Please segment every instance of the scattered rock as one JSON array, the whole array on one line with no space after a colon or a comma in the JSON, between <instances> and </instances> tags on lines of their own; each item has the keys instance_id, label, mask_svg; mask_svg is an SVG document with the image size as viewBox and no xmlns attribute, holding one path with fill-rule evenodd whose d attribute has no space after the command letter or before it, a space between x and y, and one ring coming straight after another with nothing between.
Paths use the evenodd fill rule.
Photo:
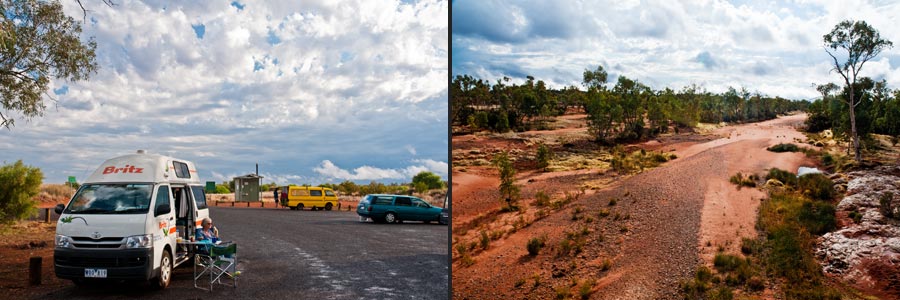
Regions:
<instances>
[{"instance_id":1,"label":"scattered rock","mask_svg":"<svg viewBox=\"0 0 900 300\"><path fill-rule=\"evenodd\" d=\"M900 194L900 177L893 175L896 167L879 167L872 170L851 172L846 187L847 196L837 204L838 215L846 216L851 210L861 214L860 222L846 223L850 225L833 232L827 233L819 238L816 253L819 258L825 272L837 275L845 281L863 287L870 287L878 284L879 279L869 276L879 270L870 270L870 266L879 265L900 266L900 221L884 217L880 209L880 198L887 193ZM837 188L844 185L836 185Z\"/></svg>"},{"instance_id":2,"label":"scattered rock","mask_svg":"<svg viewBox=\"0 0 900 300\"><path fill-rule=\"evenodd\" d=\"M768 186L781 187L785 185L780 181L776 179L770 179L766 181L765 185Z\"/></svg>"}]
</instances>

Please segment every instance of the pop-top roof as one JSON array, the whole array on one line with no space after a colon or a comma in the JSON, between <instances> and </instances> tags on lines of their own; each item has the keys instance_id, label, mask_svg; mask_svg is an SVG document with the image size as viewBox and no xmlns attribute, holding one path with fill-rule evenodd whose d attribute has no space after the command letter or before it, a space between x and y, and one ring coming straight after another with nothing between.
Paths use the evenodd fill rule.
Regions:
<instances>
[{"instance_id":1,"label":"pop-top roof","mask_svg":"<svg viewBox=\"0 0 900 300\"><path fill-rule=\"evenodd\" d=\"M137 153L113 158L106 161L97 168L84 183L112 183L135 182L153 183L166 182L193 184L201 184L195 165L188 161L157 154L147 154L141 151Z\"/></svg>"}]
</instances>

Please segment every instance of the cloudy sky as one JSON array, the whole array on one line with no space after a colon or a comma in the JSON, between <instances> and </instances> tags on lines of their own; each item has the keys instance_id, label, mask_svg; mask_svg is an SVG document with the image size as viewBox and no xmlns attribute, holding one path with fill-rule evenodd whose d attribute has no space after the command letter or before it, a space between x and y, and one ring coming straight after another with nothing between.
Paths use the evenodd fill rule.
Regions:
<instances>
[{"instance_id":1,"label":"cloudy sky","mask_svg":"<svg viewBox=\"0 0 900 300\"><path fill-rule=\"evenodd\" d=\"M891 88L900 88L900 25L900 1L829 1L807 0L781 1L732 1L710 0L686 1L573 1L563 4L557 1L514 0L453 0L452 23L452 71L454 75L467 74L492 81L507 76L520 83L529 74L555 87L574 85L580 87L583 70L601 65L610 73L610 83L620 74L638 80L656 89L670 87L677 90L691 84L698 84L713 92L724 92L728 86L743 87L769 95L805 100L818 96L812 83L842 82L837 73L831 73L831 59L824 50L822 36L832 30L836 24L845 19L865 20L896 45L865 65L861 75L887 80Z\"/></svg>"},{"instance_id":2,"label":"cloudy sky","mask_svg":"<svg viewBox=\"0 0 900 300\"><path fill-rule=\"evenodd\" d=\"M312 184L347 181L409 182L414 174L426 170L447 177L448 146L447 136L448 20L449 2L436 0L282 1L117 1L109 8L96 1L83 1L90 10L84 22L84 39L94 36L98 45L96 59L101 69L87 82L55 82L51 92L57 100L49 102L44 116L27 121L19 119L11 130L0 130L0 161L10 163L20 159L43 170L46 182L62 182L70 175L83 181L103 160L143 149L196 162L203 180L221 181L252 172L257 162L265 182ZM62 1L67 14L81 21L82 12L75 1Z\"/></svg>"}]
</instances>

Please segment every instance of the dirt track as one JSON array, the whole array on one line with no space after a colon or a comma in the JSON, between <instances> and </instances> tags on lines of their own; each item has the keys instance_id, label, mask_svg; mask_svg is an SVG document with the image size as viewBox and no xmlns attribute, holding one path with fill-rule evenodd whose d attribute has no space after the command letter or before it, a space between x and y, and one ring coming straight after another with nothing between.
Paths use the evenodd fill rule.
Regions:
<instances>
[{"instance_id":1,"label":"dirt track","mask_svg":"<svg viewBox=\"0 0 900 300\"><path fill-rule=\"evenodd\" d=\"M454 298L461 299L528 298L551 298L567 287L577 294L577 287L571 283L587 279L597 280L591 299L680 299L677 290L679 281L690 277L699 263L709 263L719 245L729 252L738 252L741 237L753 235L757 207L764 194L754 189L737 190L727 179L736 172L763 174L765 170L774 167L793 171L808 160L800 153L773 153L765 150L769 145L805 138L793 128L805 119L805 115L796 115L759 123L725 127L713 131L717 138L701 143L664 143L665 150L674 150L679 158L662 166L618 182L612 187L587 196L511 235L507 238L492 242L491 247L475 256L476 263L468 268L455 263L453 267ZM565 234L581 228L589 229L583 252L572 257L553 254ZM543 235L547 237L547 248L534 258L528 256L525 248L526 240ZM561 183L551 179L534 181L528 189L560 189L578 186L577 182ZM592 222L573 221L571 215L574 207L582 207L585 215L598 219ZM597 217L602 208L630 217L618 220ZM604 259L611 259L612 267L605 271L600 266ZM620 199L615 206L608 205L611 198ZM540 278L535 285L533 278Z\"/></svg>"}]
</instances>

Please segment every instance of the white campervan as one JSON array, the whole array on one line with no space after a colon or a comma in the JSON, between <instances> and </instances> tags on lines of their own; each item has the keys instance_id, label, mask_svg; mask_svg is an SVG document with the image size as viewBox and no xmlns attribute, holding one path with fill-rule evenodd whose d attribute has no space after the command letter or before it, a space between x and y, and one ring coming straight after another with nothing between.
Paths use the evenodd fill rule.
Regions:
<instances>
[{"instance_id":1,"label":"white campervan","mask_svg":"<svg viewBox=\"0 0 900 300\"><path fill-rule=\"evenodd\" d=\"M94 279L135 280L151 280L154 285L160 288L168 287L173 268L188 260L192 254L188 247L178 247L176 243L177 237L188 238L209 214L202 185L193 162L155 154L147 154L140 150L136 154L121 156L107 160L83 183L67 206L60 204L55 208L60 217L57 226L54 255L55 274L60 278L69 279L78 284Z\"/></svg>"}]
</instances>

